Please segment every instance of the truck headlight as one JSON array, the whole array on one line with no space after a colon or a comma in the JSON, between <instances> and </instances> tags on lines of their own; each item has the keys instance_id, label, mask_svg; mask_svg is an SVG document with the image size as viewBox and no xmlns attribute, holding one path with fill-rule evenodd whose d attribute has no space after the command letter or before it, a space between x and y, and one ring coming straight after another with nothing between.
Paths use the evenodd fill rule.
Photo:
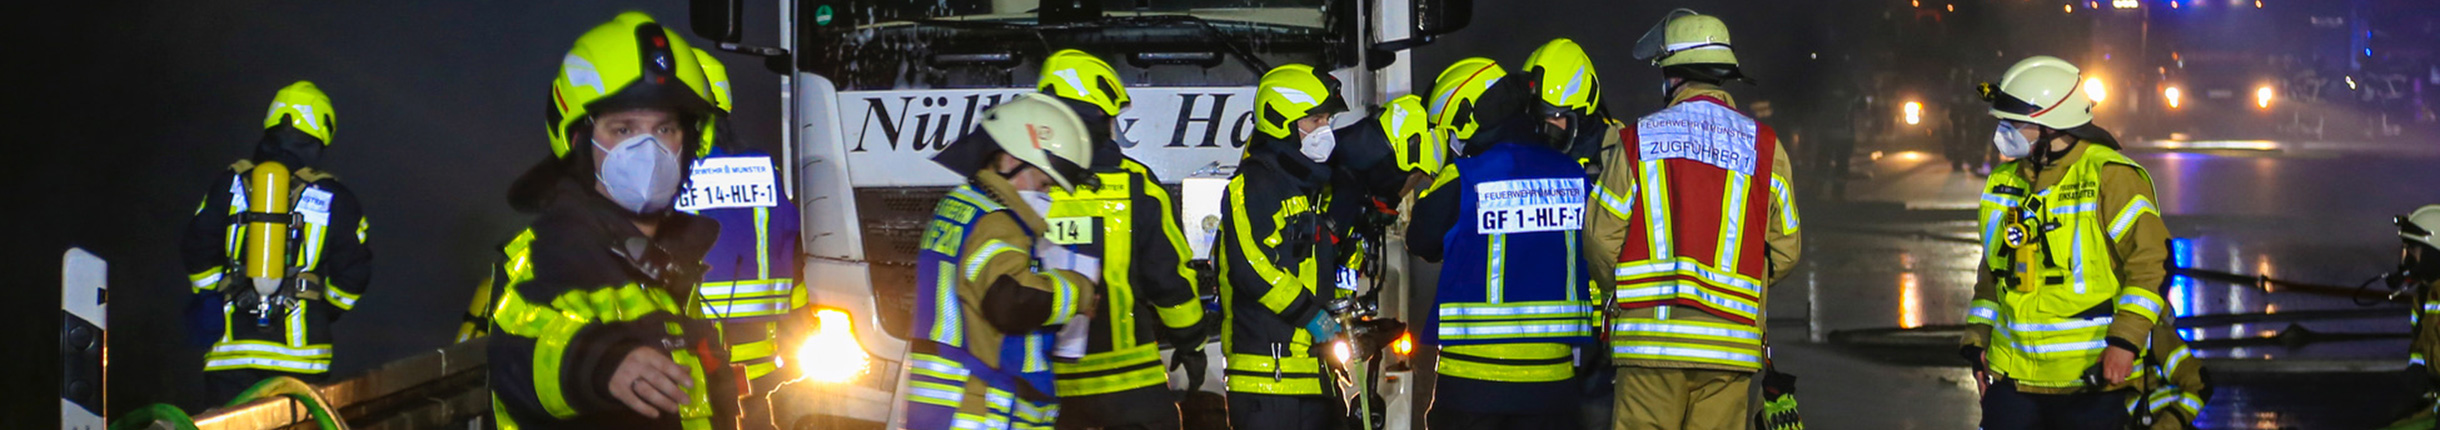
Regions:
<instances>
[{"instance_id":1,"label":"truck headlight","mask_svg":"<svg viewBox=\"0 0 2440 430\"><path fill-rule=\"evenodd\" d=\"M815 312L815 326L811 334L794 354L795 362L804 376L815 381L830 383L844 382L862 375L868 370L869 358L854 335L852 320L846 311L828 308L818 308Z\"/></svg>"}]
</instances>

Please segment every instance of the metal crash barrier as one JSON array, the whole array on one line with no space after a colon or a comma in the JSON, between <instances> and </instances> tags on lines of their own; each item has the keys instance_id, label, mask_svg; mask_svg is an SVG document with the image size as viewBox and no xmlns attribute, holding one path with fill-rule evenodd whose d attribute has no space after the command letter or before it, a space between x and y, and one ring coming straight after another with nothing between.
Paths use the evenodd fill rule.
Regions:
<instances>
[{"instance_id":1,"label":"metal crash barrier","mask_svg":"<svg viewBox=\"0 0 2440 430\"><path fill-rule=\"evenodd\" d=\"M268 380L250 390L235 403L193 417L190 423L173 416L125 417L111 428L210 429L344 428L349 429L417 429L465 426L489 411L485 361L486 339L477 339L388 363L350 379L311 387L285 378Z\"/></svg>"}]
</instances>

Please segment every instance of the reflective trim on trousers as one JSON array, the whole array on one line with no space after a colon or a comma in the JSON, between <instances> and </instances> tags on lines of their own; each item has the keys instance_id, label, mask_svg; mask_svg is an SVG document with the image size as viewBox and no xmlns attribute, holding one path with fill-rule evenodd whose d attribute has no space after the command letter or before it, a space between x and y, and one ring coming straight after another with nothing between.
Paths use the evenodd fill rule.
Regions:
<instances>
[{"instance_id":1,"label":"reflective trim on trousers","mask_svg":"<svg viewBox=\"0 0 2440 430\"><path fill-rule=\"evenodd\" d=\"M212 371L242 369L258 369L287 371L297 373L322 373L327 371L329 364L325 361L316 361L298 360L267 356L240 356L208 359L205 365L205 371Z\"/></svg>"},{"instance_id":2,"label":"reflective trim on trousers","mask_svg":"<svg viewBox=\"0 0 2440 430\"><path fill-rule=\"evenodd\" d=\"M326 358L331 356L332 348L327 344L302 347L292 347L260 341L235 341L215 344L207 355L238 354L255 353L304 358Z\"/></svg>"}]
</instances>

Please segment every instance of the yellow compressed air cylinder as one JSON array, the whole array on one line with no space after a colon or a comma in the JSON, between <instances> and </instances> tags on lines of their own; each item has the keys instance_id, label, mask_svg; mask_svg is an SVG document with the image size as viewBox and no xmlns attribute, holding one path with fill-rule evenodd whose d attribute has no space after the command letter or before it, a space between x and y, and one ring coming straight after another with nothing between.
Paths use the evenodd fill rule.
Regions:
<instances>
[{"instance_id":1,"label":"yellow compressed air cylinder","mask_svg":"<svg viewBox=\"0 0 2440 430\"><path fill-rule=\"evenodd\" d=\"M289 236L289 223L272 221L287 215L290 207L290 171L281 162L269 161L256 165L250 172L247 191L248 212L273 216L255 218L245 224L246 233L243 251L245 276L252 278L257 286L275 285L286 276L287 264L287 243Z\"/></svg>"}]
</instances>

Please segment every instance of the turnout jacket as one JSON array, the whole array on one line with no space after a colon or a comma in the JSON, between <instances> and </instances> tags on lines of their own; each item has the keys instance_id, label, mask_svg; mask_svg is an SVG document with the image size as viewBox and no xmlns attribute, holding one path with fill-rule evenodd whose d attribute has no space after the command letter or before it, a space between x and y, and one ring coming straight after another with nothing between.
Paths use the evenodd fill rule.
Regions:
<instances>
[{"instance_id":1,"label":"turnout jacket","mask_svg":"<svg viewBox=\"0 0 2440 430\"><path fill-rule=\"evenodd\" d=\"M1733 109L1731 96L1713 84L1690 83L1676 94L1668 108L1644 117L1620 132L1621 146L1607 151L1587 212L1586 260L1616 262L1612 277L1595 277L1611 303L1605 304L1614 365L1755 372L1763 365L1762 331L1768 286L1787 274L1801 254L1800 224L1792 191L1792 169L1772 129Z\"/></svg>"},{"instance_id":2,"label":"turnout jacket","mask_svg":"<svg viewBox=\"0 0 2440 430\"><path fill-rule=\"evenodd\" d=\"M1310 396L1322 396L1319 362L1311 350L1316 341L1304 326L1324 310L1339 267L1339 232L1333 225L1329 168L1300 154L1296 143L1257 135L1227 186L1223 202L1223 221L1214 243L1228 323L1223 329L1228 391L1241 393Z\"/></svg>"},{"instance_id":3,"label":"turnout jacket","mask_svg":"<svg viewBox=\"0 0 2440 430\"><path fill-rule=\"evenodd\" d=\"M679 213L666 215L655 236L647 237L634 226L625 210L571 179L560 179L542 213L510 248L513 268L490 322L489 371L494 413L503 428L713 428L714 399L726 399L723 411L733 407L737 394L712 382L735 378L723 363L713 362L706 339L716 334L708 324L688 318L677 297L690 293L699 281L702 257L716 238L719 226L707 218ZM679 413L645 418L611 397L605 384L628 352L638 347L655 348L686 368L696 381Z\"/></svg>"},{"instance_id":4,"label":"turnout jacket","mask_svg":"<svg viewBox=\"0 0 2440 430\"><path fill-rule=\"evenodd\" d=\"M261 329L221 294L233 288L251 289L241 266L246 227L240 220L249 207L247 200L248 178L255 165L251 160L235 161L196 208L181 239L181 254L195 300L220 315L212 348L206 355L206 371L256 369L299 374L326 374L332 355L330 325L352 308L369 287L372 267L364 209L357 197L334 176L305 166L292 171L289 212L297 222L293 223L287 269L299 270L297 278L317 279L322 299L302 299L288 314L271 316L268 327Z\"/></svg>"}]
</instances>

